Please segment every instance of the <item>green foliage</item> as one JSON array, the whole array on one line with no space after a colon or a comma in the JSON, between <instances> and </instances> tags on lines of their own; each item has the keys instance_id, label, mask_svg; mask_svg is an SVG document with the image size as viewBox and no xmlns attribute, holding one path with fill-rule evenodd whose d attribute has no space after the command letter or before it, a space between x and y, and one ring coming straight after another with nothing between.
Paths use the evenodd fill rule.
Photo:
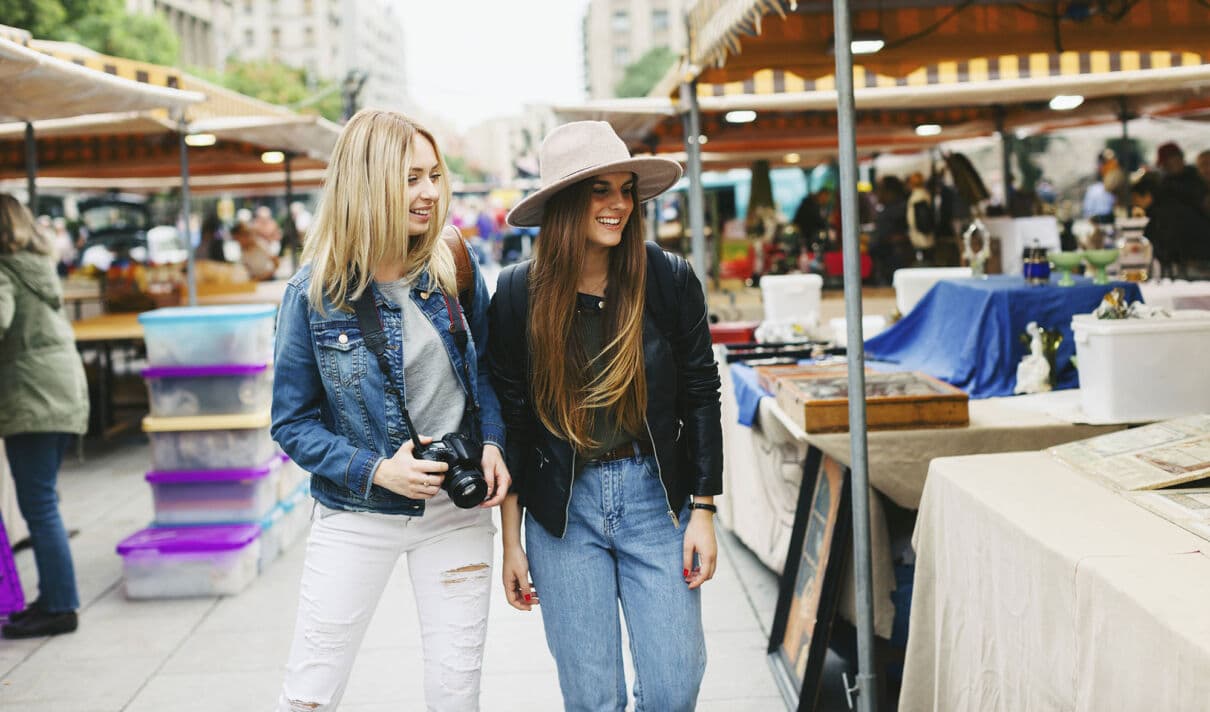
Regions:
<instances>
[{"instance_id":1,"label":"green foliage","mask_svg":"<svg viewBox=\"0 0 1210 712\"><path fill-rule=\"evenodd\" d=\"M179 55L179 42L167 21L158 15L133 15L126 12L123 0L0 0L0 16L4 23L30 31L35 38L75 42L105 54L159 64L174 65Z\"/></svg>"},{"instance_id":2,"label":"green foliage","mask_svg":"<svg viewBox=\"0 0 1210 712\"><path fill-rule=\"evenodd\" d=\"M95 14L84 18L75 23L68 38L104 54L161 65L175 65L179 56L179 40L167 21L159 15L130 15L120 12L107 14Z\"/></svg>"},{"instance_id":3,"label":"green foliage","mask_svg":"<svg viewBox=\"0 0 1210 712\"><path fill-rule=\"evenodd\" d=\"M449 171L464 182L470 183L483 181L486 175L481 171L471 168L465 159L461 156L446 154L444 157Z\"/></svg>"},{"instance_id":4,"label":"green foliage","mask_svg":"<svg viewBox=\"0 0 1210 712\"><path fill-rule=\"evenodd\" d=\"M615 96L620 97L639 97L646 96L673 65L678 55L664 45L650 50L626 68L622 78L615 87Z\"/></svg>"},{"instance_id":5,"label":"green foliage","mask_svg":"<svg viewBox=\"0 0 1210 712\"><path fill-rule=\"evenodd\" d=\"M293 67L272 60L227 60L225 72L221 73L195 68L190 70L203 78L230 89L272 103L295 108L302 113L316 114L340 123L343 111L341 94L338 86L331 82L323 82L309 76L306 70Z\"/></svg>"},{"instance_id":6,"label":"green foliage","mask_svg":"<svg viewBox=\"0 0 1210 712\"><path fill-rule=\"evenodd\" d=\"M0 0L0 23L30 31L34 37L51 37L56 30L62 27L67 19L67 13L62 3L58 0Z\"/></svg>"}]
</instances>

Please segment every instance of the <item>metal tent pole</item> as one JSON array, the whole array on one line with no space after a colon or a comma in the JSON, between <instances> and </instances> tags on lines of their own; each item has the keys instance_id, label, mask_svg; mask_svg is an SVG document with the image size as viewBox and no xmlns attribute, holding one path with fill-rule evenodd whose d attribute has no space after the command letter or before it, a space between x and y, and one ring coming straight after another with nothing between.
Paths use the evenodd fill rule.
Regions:
<instances>
[{"instance_id":1,"label":"metal tent pole","mask_svg":"<svg viewBox=\"0 0 1210 712\"><path fill-rule=\"evenodd\" d=\"M1006 112L1002 106L995 106L995 113L996 129L1000 136L1001 142L1001 156L1004 187L1004 205L1005 215L1011 216L1011 206L1014 193L1011 163L1012 138L1008 132L1005 125Z\"/></svg>"},{"instance_id":2,"label":"metal tent pole","mask_svg":"<svg viewBox=\"0 0 1210 712\"><path fill-rule=\"evenodd\" d=\"M36 193L37 157L35 134L33 123L27 121L25 125L25 154L27 178L27 206L32 214L37 218Z\"/></svg>"},{"instance_id":3,"label":"metal tent pole","mask_svg":"<svg viewBox=\"0 0 1210 712\"><path fill-rule=\"evenodd\" d=\"M702 168L700 134L700 111L697 100L697 85L695 80L682 83L680 87L680 98L687 156L687 171L689 183L688 198L688 208L691 237L691 263L699 278L704 290L708 283L706 276L706 249L704 235L704 201L701 176Z\"/></svg>"},{"instance_id":4,"label":"metal tent pole","mask_svg":"<svg viewBox=\"0 0 1210 712\"><path fill-rule=\"evenodd\" d=\"M856 121L853 74L851 14L849 0L833 0L835 72L838 99L838 134L845 304L847 334L851 488L859 670L857 680L858 708L863 712L875 712L878 708L874 645L869 498L864 362L862 291L860 265L855 125Z\"/></svg>"},{"instance_id":5,"label":"metal tent pole","mask_svg":"<svg viewBox=\"0 0 1210 712\"><path fill-rule=\"evenodd\" d=\"M180 216L184 241L187 246L187 302L189 306L197 306L195 252L192 240L190 221L189 161L186 139L188 128L183 114L178 120L178 132L181 163L181 193Z\"/></svg>"}]
</instances>

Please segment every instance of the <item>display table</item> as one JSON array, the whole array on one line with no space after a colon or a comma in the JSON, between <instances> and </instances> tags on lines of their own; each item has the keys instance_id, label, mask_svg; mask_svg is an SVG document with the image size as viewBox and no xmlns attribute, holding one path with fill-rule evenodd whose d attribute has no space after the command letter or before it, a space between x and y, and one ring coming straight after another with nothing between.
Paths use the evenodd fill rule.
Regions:
<instances>
[{"instance_id":1,"label":"display table","mask_svg":"<svg viewBox=\"0 0 1210 712\"><path fill-rule=\"evenodd\" d=\"M1172 310L1195 309L1210 310L1210 281L1183 281L1163 280L1165 281L1145 282L1140 284L1143 297L1148 305Z\"/></svg>"},{"instance_id":2,"label":"display table","mask_svg":"<svg viewBox=\"0 0 1210 712\"><path fill-rule=\"evenodd\" d=\"M1210 543L1135 505L1041 451L939 459L932 462L914 536L917 558L908 646L900 710L978 710L985 712L1032 710L1204 710L1210 697L1210 613L1205 603L1210 584Z\"/></svg>"},{"instance_id":3,"label":"display table","mask_svg":"<svg viewBox=\"0 0 1210 712\"><path fill-rule=\"evenodd\" d=\"M1013 395L1017 366L1029 347L1019 339L1029 322L1036 321L1041 327L1059 330L1063 336L1056 359L1060 388L1075 388L1078 376L1069 361L1076 351L1071 330L1072 315L1092 312L1112 287L1123 287L1130 302L1141 299L1139 287L1133 283L1094 284L1083 278L1072 287L1027 286L1021 276L993 276L982 279L949 280L938 282L902 320L866 342L867 358L889 362L904 370L921 371L959 387L975 398Z\"/></svg>"},{"instance_id":4,"label":"display table","mask_svg":"<svg viewBox=\"0 0 1210 712\"><path fill-rule=\"evenodd\" d=\"M772 397L757 398L749 428L738 423L740 415L730 368L721 364L724 447L724 495L719 498L720 520L769 567L779 573L784 565L802 473L802 461L810 444L847 466L849 462L849 433L808 434L793 423ZM1057 412L1050 397L1022 396L970 402L970 425L964 428L876 431L868 434L870 485L897 504L911 510L918 507L932 457L1038 448L1079 440L1122 429L1121 425L1099 426L1074 424ZM880 637L889 638L895 613L890 596L895 586L887 523L879 497L871 497L871 531L875 601L875 630ZM847 620L855 620L851 578L846 577L839 610ZM1077 390L1062 396L1079 398Z\"/></svg>"}]
</instances>

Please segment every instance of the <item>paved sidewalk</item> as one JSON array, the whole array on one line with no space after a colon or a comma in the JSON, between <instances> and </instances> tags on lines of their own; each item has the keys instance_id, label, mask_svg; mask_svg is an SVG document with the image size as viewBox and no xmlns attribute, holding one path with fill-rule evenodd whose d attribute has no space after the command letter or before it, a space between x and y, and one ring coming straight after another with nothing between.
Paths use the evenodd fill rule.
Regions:
<instances>
[{"instance_id":1,"label":"paved sidewalk","mask_svg":"<svg viewBox=\"0 0 1210 712\"><path fill-rule=\"evenodd\" d=\"M113 552L117 542L151 520L151 492L142 478L150 460L148 445L135 438L100 451L92 448L83 464L69 454L61 476L62 507L68 528L80 530L72 541L83 606L80 631L71 635L32 641L0 641L0 708L30 712L243 712L273 709L292 633L304 547L301 539L246 590L236 597L154 601L127 601L121 590L121 559ZM703 602L709 661L698 708L706 712L774 712L784 709L765 659L768 620L776 597L776 579L724 532L717 578L704 587ZM341 710L357 712L418 709L418 704L405 702L418 693L422 661L416 614L402 566L389 585L360 653ZM505 603L499 586L494 586L482 688L482 708L485 712L508 711L543 712L562 708L554 667L546 648L539 616L515 611ZM32 555L27 549L16 557L30 598L35 577Z\"/></svg>"}]
</instances>

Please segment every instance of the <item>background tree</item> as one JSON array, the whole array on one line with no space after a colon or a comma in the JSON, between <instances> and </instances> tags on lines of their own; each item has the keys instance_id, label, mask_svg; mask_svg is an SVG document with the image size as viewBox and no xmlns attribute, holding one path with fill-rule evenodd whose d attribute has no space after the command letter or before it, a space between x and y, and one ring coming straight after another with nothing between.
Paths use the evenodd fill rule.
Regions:
<instances>
[{"instance_id":1,"label":"background tree","mask_svg":"<svg viewBox=\"0 0 1210 712\"><path fill-rule=\"evenodd\" d=\"M101 53L159 64L174 65L179 56L179 41L167 21L160 15L127 14L123 0L0 0L0 16L4 23L27 30L36 38L75 42Z\"/></svg>"},{"instance_id":2,"label":"background tree","mask_svg":"<svg viewBox=\"0 0 1210 712\"><path fill-rule=\"evenodd\" d=\"M334 83L320 81L308 75L307 71L270 60L227 60L225 72L220 73L200 68L192 68L191 72L203 78L230 89L275 104L295 108L303 113L317 114L336 122L341 122L343 110L339 86Z\"/></svg>"},{"instance_id":3,"label":"background tree","mask_svg":"<svg viewBox=\"0 0 1210 712\"><path fill-rule=\"evenodd\" d=\"M673 65L677 57L675 53L666 46L659 46L648 51L637 60L626 67L622 78L615 87L615 94L619 97L637 97L646 96Z\"/></svg>"}]
</instances>

